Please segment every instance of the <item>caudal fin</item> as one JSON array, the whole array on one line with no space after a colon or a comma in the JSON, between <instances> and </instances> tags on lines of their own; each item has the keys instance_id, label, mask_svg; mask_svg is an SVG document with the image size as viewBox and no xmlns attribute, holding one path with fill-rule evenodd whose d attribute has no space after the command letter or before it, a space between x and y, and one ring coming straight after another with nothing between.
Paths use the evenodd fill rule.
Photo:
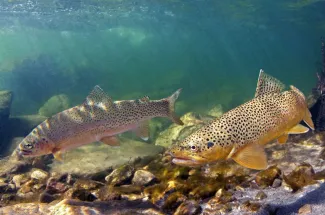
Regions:
<instances>
[{"instance_id":1,"label":"caudal fin","mask_svg":"<svg viewBox=\"0 0 325 215\"><path fill-rule=\"evenodd\" d=\"M168 115L173 122L179 125L184 125L184 124L180 119L175 113L175 103L182 89L178 89L176 92L169 97L167 99L169 103L169 110Z\"/></svg>"}]
</instances>

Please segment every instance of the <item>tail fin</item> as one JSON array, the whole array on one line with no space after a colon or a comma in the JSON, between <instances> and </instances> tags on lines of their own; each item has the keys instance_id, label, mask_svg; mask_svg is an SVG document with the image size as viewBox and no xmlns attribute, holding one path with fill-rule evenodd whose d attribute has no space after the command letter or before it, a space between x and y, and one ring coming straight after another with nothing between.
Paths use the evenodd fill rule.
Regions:
<instances>
[{"instance_id":1,"label":"tail fin","mask_svg":"<svg viewBox=\"0 0 325 215\"><path fill-rule=\"evenodd\" d=\"M184 124L180 119L175 113L175 103L182 89L178 89L176 92L169 97L168 96L167 100L169 103L169 108L168 115L173 122L179 125L184 125Z\"/></svg>"}]
</instances>

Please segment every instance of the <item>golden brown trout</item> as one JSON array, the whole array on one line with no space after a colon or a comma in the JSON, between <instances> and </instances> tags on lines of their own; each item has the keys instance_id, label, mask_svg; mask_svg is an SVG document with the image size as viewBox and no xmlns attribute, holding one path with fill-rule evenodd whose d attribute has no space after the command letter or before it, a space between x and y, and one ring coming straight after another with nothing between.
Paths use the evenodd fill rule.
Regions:
<instances>
[{"instance_id":1,"label":"golden brown trout","mask_svg":"<svg viewBox=\"0 0 325 215\"><path fill-rule=\"evenodd\" d=\"M146 96L140 99L134 100L113 101L99 86L95 86L93 90L88 96L83 104L74 107L59 113L46 120L39 125L26 137L22 141L18 147L18 154L28 157L38 156L53 153L55 158L61 160L61 153L69 149L75 148L92 142L99 141L112 146L119 145L118 139L114 136L129 130L134 130L136 134L146 140L149 138L148 127L148 120L154 117L168 117L175 123L182 125L184 123L175 115L174 108L174 104L180 93L181 89L177 90L174 94L167 98L159 100L151 100Z\"/></svg>"},{"instance_id":2,"label":"golden brown trout","mask_svg":"<svg viewBox=\"0 0 325 215\"><path fill-rule=\"evenodd\" d=\"M172 162L179 165L195 166L204 164L221 159L232 159L241 165L248 168L260 170L267 168L267 160L263 145L277 138L279 143L286 143L289 134L297 134L309 132L309 128L299 124L302 120L314 131L314 126L303 93L293 86L290 86L291 90L284 91L284 86L281 82L265 73L261 70L259 75L255 98L227 112L217 119L191 134L182 141L172 146L169 151L173 158Z\"/></svg>"}]
</instances>

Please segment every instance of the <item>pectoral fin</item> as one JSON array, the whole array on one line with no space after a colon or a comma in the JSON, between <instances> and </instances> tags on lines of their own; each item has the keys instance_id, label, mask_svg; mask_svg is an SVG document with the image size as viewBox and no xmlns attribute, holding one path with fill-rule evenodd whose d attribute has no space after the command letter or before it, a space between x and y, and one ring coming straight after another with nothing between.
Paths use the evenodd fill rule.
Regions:
<instances>
[{"instance_id":1,"label":"pectoral fin","mask_svg":"<svg viewBox=\"0 0 325 215\"><path fill-rule=\"evenodd\" d=\"M285 134L281 135L281 136L277 138L278 143L283 144L287 142L289 135L288 134Z\"/></svg>"},{"instance_id":2,"label":"pectoral fin","mask_svg":"<svg viewBox=\"0 0 325 215\"><path fill-rule=\"evenodd\" d=\"M135 130L136 135L143 139L143 140L147 141L149 138L149 121L144 121L140 123L140 124Z\"/></svg>"},{"instance_id":3,"label":"pectoral fin","mask_svg":"<svg viewBox=\"0 0 325 215\"><path fill-rule=\"evenodd\" d=\"M237 151L232 157L237 163L247 168L249 168L259 170L266 169L267 167L267 160L265 152L262 146L258 144L254 143L253 143L245 146L244 146Z\"/></svg>"},{"instance_id":4,"label":"pectoral fin","mask_svg":"<svg viewBox=\"0 0 325 215\"><path fill-rule=\"evenodd\" d=\"M314 124L312 120L312 116L308 108L306 108L306 113L303 119L304 122L313 130L315 130Z\"/></svg>"},{"instance_id":5,"label":"pectoral fin","mask_svg":"<svg viewBox=\"0 0 325 215\"><path fill-rule=\"evenodd\" d=\"M104 137L99 141L107 145L114 146L120 146L120 143L117 137L113 136L108 136L110 137Z\"/></svg>"},{"instance_id":6,"label":"pectoral fin","mask_svg":"<svg viewBox=\"0 0 325 215\"><path fill-rule=\"evenodd\" d=\"M61 162L63 162L62 152L61 151L57 151L53 153L53 155L56 161L57 160Z\"/></svg>"},{"instance_id":7,"label":"pectoral fin","mask_svg":"<svg viewBox=\"0 0 325 215\"><path fill-rule=\"evenodd\" d=\"M310 129L300 124L297 124L297 125L290 129L287 133L290 134L298 134L307 133L309 130Z\"/></svg>"}]
</instances>

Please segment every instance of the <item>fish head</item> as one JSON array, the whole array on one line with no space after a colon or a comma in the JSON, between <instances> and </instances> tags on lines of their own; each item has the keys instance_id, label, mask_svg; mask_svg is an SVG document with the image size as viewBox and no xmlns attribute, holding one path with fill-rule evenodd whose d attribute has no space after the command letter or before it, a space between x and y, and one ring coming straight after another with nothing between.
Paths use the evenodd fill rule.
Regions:
<instances>
[{"instance_id":1,"label":"fish head","mask_svg":"<svg viewBox=\"0 0 325 215\"><path fill-rule=\"evenodd\" d=\"M40 135L35 134L35 132L32 132L22 140L18 147L18 153L24 157L34 157L52 153L53 147L50 140L46 136Z\"/></svg>"},{"instance_id":2,"label":"fish head","mask_svg":"<svg viewBox=\"0 0 325 215\"><path fill-rule=\"evenodd\" d=\"M169 154L173 157L172 162L178 165L185 166L193 166L191 167L199 166L203 165L211 161L210 155L211 153L210 152L206 150L207 143L206 139L202 136L201 132L194 132L194 133L185 138L184 140L180 142L173 145L172 146L169 150ZM210 145L212 144L207 144Z\"/></svg>"}]
</instances>

